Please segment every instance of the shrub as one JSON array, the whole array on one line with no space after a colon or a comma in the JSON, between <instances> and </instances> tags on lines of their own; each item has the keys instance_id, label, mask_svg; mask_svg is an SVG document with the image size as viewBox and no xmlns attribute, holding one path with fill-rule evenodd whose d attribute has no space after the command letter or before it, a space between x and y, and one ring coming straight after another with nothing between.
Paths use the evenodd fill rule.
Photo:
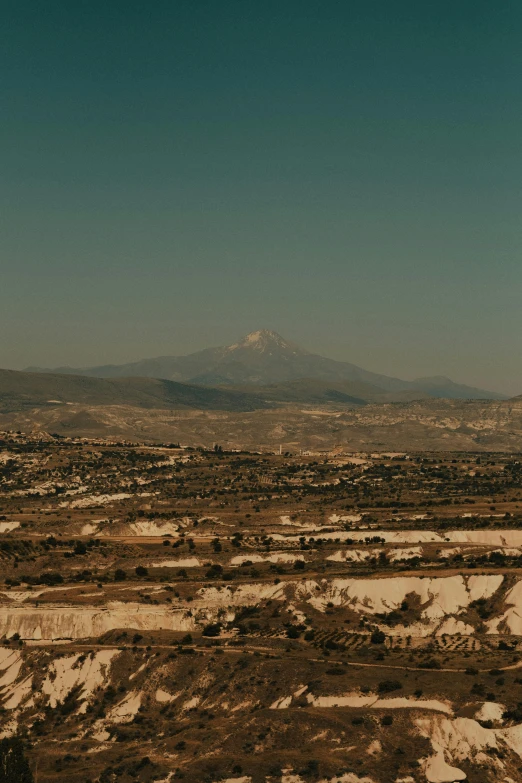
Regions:
<instances>
[{"instance_id":1,"label":"shrub","mask_svg":"<svg viewBox=\"0 0 522 783\"><path fill-rule=\"evenodd\" d=\"M64 581L62 575L56 572L47 572L40 575L39 582L41 584L46 584L52 586L63 583Z\"/></svg>"},{"instance_id":2,"label":"shrub","mask_svg":"<svg viewBox=\"0 0 522 783\"><path fill-rule=\"evenodd\" d=\"M508 720L512 720L518 722L522 722L522 703L519 701L515 708L507 709L503 714L503 719Z\"/></svg>"},{"instance_id":3,"label":"shrub","mask_svg":"<svg viewBox=\"0 0 522 783\"><path fill-rule=\"evenodd\" d=\"M397 690L402 689L402 683L396 680L387 680L381 681L378 685L378 691L380 694L387 693Z\"/></svg>"},{"instance_id":4,"label":"shrub","mask_svg":"<svg viewBox=\"0 0 522 783\"><path fill-rule=\"evenodd\" d=\"M219 564L213 564L210 568L204 575L208 578L220 578L223 572L223 567Z\"/></svg>"},{"instance_id":5,"label":"shrub","mask_svg":"<svg viewBox=\"0 0 522 783\"><path fill-rule=\"evenodd\" d=\"M202 636L213 637L219 636L221 630L221 626L218 622L213 624L209 624L205 626L202 632Z\"/></svg>"},{"instance_id":6,"label":"shrub","mask_svg":"<svg viewBox=\"0 0 522 783\"><path fill-rule=\"evenodd\" d=\"M24 749L21 740L16 738L5 738L0 741L0 780L4 780L8 783L33 783L33 777L24 753Z\"/></svg>"}]
</instances>

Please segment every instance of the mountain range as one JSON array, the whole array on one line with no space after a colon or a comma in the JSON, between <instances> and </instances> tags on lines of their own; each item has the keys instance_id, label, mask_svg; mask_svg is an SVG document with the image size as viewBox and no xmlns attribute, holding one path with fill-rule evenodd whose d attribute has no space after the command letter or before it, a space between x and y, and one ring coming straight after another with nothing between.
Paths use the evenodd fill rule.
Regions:
<instances>
[{"instance_id":1,"label":"mountain range","mask_svg":"<svg viewBox=\"0 0 522 783\"><path fill-rule=\"evenodd\" d=\"M54 373L37 373L0 370L0 413L8 413L33 409L79 404L91 406L128 406L141 409L158 409L173 410L178 409L219 410L237 412L245 412L268 407L268 403L256 395L233 390L210 388L160 379L139 377L106 379Z\"/></svg>"},{"instance_id":2,"label":"mountain range","mask_svg":"<svg viewBox=\"0 0 522 783\"><path fill-rule=\"evenodd\" d=\"M507 400L503 395L456 383L441 376L410 381L371 372L352 364L333 360L306 351L270 331L256 331L231 346L207 349L187 356L160 357L129 364L87 368L60 368L52 372L34 368L30 371L0 370L0 428L78 436L181 443L194 446L224 444L228 449L273 450L278 448L324 450L339 448L349 451L380 449L425 451L440 450L520 451L522 447L522 397Z\"/></svg>"},{"instance_id":3,"label":"mountain range","mask_svg":"<svg viewBox=\"0 0 522 783\"><path fill-rule=\"evenodd\" d=\"M50 370L37 367L27 368L27 372L82 376L106 379L139 378L151 378L206 387L228 387L242 394L250 394L272 400L304 402L309 398L359 404L367 402L405 401L430 397L456 399L506 399L506 395L457 383L443 376L427 377L409 381L372 372L350 363L334 360L309 352L286 340L274 331L260 330L251 333L238 342L226 347L209 348L184 356L164 356L118 365L106 365L84 368L61 367Z\"/></svg>"}]
</instances>

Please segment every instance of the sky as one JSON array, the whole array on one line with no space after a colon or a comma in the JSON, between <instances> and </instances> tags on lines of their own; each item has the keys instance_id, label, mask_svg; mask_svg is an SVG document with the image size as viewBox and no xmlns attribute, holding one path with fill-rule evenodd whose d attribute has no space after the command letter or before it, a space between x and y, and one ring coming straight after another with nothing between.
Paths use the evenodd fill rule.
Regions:
<instances>
[{"instance_id":1,"label":"sky","mask_svg":"<svg viewBox=\"0 0 522 783\"><path fill-rule=\"evenodd\" d=\"M516 0L430 3L381 0L262 0L47 1L3 0L0 42L0 367L116 364L159 355L177 355L232 342L252 330L271 328L310 351L403 378L438 375L511 394L522 394L522 253L522 4Z\"/></svg>"}]
</instances>

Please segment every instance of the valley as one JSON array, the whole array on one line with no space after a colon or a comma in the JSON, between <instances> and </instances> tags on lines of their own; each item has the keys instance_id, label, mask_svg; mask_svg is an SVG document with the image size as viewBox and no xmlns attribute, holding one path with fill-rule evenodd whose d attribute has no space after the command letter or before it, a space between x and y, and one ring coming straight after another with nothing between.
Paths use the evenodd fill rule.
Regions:
<instances>
[{"instance_id":1,"label":"valley","mask_svg":"<svg viewBox=\"0 0 522 783\"><path fill-rule=\"evenodd\" d=\"M271 403L258 410L242 410L205 409L180 406L174 409L159 408L147 409L130 405L66 403L58 402L0 413L0 427L30 433L55 433L62 436L95 437L154 443L174 441L190 447L212 447L214 443L222 443L226 448L269 451L278 450L289 451L336 449L356 452L365 449L460 451L464 450L518 452L522 449L522 398L504 401L458 400L424 400L402 403L368 404L362 407L338 403L279 405Z\"/></svg>"},{"instance_id":2,"label":"valley","mask_svg":"<svg viewBox=\"0 0 522 783\"><path fill-rule=\"evenodd\" d=\"M176 443L145 443L5 432L0 439L0 664L1 732L25 738L29 765L41 781L113 782L182 780L191 783L421 782L517 780L522 763L522 490L520 455L491 451L328 451L309 453L181 447Z\"/></svg>"}]
</instances>

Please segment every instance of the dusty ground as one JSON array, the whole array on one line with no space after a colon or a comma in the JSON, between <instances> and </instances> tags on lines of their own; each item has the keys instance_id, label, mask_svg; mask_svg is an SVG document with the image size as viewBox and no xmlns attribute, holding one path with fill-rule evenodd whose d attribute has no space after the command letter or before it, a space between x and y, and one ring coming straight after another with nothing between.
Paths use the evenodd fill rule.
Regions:
<instances>
[{"instance_id":1,"label":"dusty ground","mask_svg":"<svg viewBox=\"0 0 522 783\"><path fill-rule=\"evenodd\" d=\"M285 405L278 408L243 413L220 411L146 409L129 405L48 404L19 412L0 413L0 429L13 429L29 433L34 430L58 433L64 436L86 436L162 442L169 440L181 441L182 445L207 448L218 442L230 449L277 450L281 444L284 451L331 449L339 445L345 450L354 452L360 449L434 451L501 451L516 453L522 451L522 399L516 398L506 401L429 399L398 403L372 404L356 409L346 405Z\"/></svg>"},{"instance_id":2,"label":"dusty ground","mask_svg":"<svg viewBox=\"0 0 522 783\"><path fill-rule=\"evenodd\" d=\"M162 781L259 783L432 781L518 781L522 775L522 467L518 456L491 452L290 455L208 452L176 448L10 434L0 439L0 691L2 732L24 736L37 781Z\"/></svg>"}]
</instances>

